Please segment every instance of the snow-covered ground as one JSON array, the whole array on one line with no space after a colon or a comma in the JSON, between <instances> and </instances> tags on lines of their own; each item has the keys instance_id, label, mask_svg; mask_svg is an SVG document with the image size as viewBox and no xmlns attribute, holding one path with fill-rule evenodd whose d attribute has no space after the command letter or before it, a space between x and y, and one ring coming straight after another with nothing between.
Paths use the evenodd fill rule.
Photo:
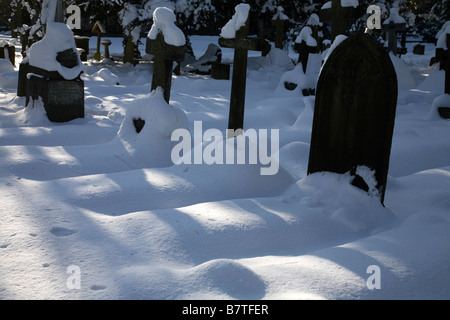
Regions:
<instances>
[{"instance_id":1,"label":"snow-covered ground","mask_svg":"<svg viewBox=\"0 0 450 320\"><path fill-rule=\"evenodd\" d=\"M190 74L173 77L170 112L165 113L158 95L149 96L153 64L144 62L136 66L91 61L84 66L86 118L63 124L50 123L40 108L25 108L25 99L16 97L18 68L0 60L0 299L450 299L450 121L437 118L431 104L444 92L444 73L428 65L435 48L427 44L425 56L415 56L409 43L409 53L398 60L393 57L399 79L399 97L385 207L378 200L351 186L347 175L325 173L306 176L313 112L314 98L278 89L278 84L286 69L258 57L260 53L250 52L245 119L245 129L280 129L279 174L266 176L260 174L260 165L241 165L173 164L170 157L171 145L166 130L177 109L185 112L189 130L194 133L194 121L202 121L203 131L213 128L225 130L227 125L231 82ZM146 111L149 126L138 135L129 128L132 114ZM208 44L217 42L217 37L191 37L197 59L206 51ZM112 39L112 55L122 54L121 39ZM234 50L224 49L224 61L231 61ZM91 54L97 40L91 39Z\"/></svg>"}]
</instances>

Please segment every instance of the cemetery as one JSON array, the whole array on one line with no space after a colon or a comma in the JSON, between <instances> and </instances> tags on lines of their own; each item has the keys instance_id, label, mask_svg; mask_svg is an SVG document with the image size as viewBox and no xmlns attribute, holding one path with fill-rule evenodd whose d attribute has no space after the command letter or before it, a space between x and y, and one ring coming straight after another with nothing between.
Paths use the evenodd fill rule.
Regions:
<instances>
[{"instance_id":1,"label":"cemetery","mask_svg":"<svg viewBox=\"0 0 450 320\"><path fill-rule=\"evenodd\" d=\"M450 55L450 2L345 0L311 1L131 1L127 2L42 0L36 8L32 2L21 1L19 20L2 18L12 13L2 11L0 44L0 300L387 300L450 299Z\"/></svg>"}]
</instances>

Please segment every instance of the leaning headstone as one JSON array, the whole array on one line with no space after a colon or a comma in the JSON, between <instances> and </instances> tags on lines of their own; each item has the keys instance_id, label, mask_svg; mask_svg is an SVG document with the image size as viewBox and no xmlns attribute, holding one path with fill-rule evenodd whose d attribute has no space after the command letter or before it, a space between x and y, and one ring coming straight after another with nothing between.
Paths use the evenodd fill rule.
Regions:
<instances>
[{"instance_id":1,"label":"leaning headstone","mask_svg":"<svg viewBox=\"0 0 450 320\"><path fill-rule=\"evenodd\" d=\"M317 86L314 117L308 169L308 174L327 171L343 174L349 172L354 176L353 185L378 196L383 204L384 199L395 118L398 90L397 76L393 65L389 56L383 48L371 40L364 34L358 34L347 39L334 49L322 69ZM373 171L376 184L369 183L357 172L362 168L368 168Z\"/></svg>"},{"instance_id":2,"label":"leaning headstone","mask_svg":"<svg viewBox=\"0 0 450 320\"><path fill-rule=\"evenodd\" d=\"M26 73L26 85L27 107L34 107L35 102L42 99L49 120L53 122L65 122L84 117L84 83L81 79L80 76L83 71L83 65L76 49L75 41L71 30L64 23L48 22L46 35L42 40L32 45L29 52L28 63L24 69Z\"/></svg>"},{"instance_id":3,"label":"leaning headstone","mask_svg":"<svg viewBox=\"0 0 450 320\"><path fill-rule=\"evenodd\" d=\"M322 6L320 14L322 21L327 22L331 22L331 41L333 42L336 37L341 34L346 34L347 26L350 22L356 20L357 16L355 10L359 5L359 0L333 0L329 1Z\"/></svg>"},{"instance_id":4,"label":"leaning headstone","mask_svg":"<svg viewBox=\"0 0 450 320\"><path fill-rule=\"evenodd\" d=\"M163 88L165 101L169 104L173 69L173 65L174 61L181 62L185 56L186 46L186 38L182 31L175 25L176 17L172 10L164 7L158 7L153 14L153 24L148 36L151 41L151 52L154 56L153 72L153 76L151 89L152 91L159 87Z\"/></svg>"},{"instance_id":5,"label":"leaning headstone","mask_svg":"<svg viewBox=\"0 0 450 320\"><path fill-rule=\"evenodd\" d=\"M406 32L406 20L399 15L398 8L391 8L389 18L383 22L383 31L387 34L388 42L388 51L393 53L396 57L399 53L397 47L398 38L396 34Z\"/></svg>"},{"instance_id":6,"label":"leaning headstone","mask_svg":"<svg viewBox=\"0 0 450 320\"><path fill-rule=\"evenodd\" d=\"M193 73L204 75L210 75L212 71L212 65L215 63L221 63L222 57L222 51L220 47L214 44L209 44L207 49L205 53L196 61L190 64L183 68L186 71Z\"/></svg>"},{"instance_id":7,"label":"leaning headstone","mask_svg":"<svg viewBox=\"0 0 450 320\"><path fill-rule=\"evenodd\" d=\"M243 130L244 122L245 95L246 91L247 61L249 50L258 51L262 51L263 55L267 55L270 50L270 45L264 39L248 38L249 28L249 18L250 6L247 4L241 4L235 7L235 14L229 22L223 28L219 40L220 47L235 48L234 55L230 108L229 121L228 128L230 133L233 129L235 133L239 129Z\"/></svg>"}]
</instances>

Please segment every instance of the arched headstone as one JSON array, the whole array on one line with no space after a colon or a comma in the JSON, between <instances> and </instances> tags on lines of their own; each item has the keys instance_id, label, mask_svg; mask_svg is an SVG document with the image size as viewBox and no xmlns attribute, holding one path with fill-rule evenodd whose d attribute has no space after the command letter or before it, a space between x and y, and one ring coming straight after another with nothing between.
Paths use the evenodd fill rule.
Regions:
<instances>
[{"instance_id":1,"label":"arched headstone","mask_svg":"<svg viewBox=\"0 0 450 320\"><path fill-rule=\"evenodd\" d=\"M368 191L369 186L356 173L358 167L367 167L375 172L376 188L383 204L388 171L398 92L398 85L396 73L389 55L373 41L363 34L358 34L347 39L332 52L322 70L318 81L308 170L308 174L325 171L340 173L350 172L356 176L352 184Z\"/></svg>"}]
</instances>

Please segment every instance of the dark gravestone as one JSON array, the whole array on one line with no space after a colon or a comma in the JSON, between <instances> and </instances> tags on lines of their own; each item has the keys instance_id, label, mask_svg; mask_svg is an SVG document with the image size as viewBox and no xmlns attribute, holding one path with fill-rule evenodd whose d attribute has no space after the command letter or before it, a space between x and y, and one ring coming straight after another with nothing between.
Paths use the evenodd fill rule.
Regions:
<instances>
[{"instance_id":1,"label":"dark gravestone","mask_svg":"<svg viewBox=\"0 0 450 320\"><path fill-rule=\"evenodd\" d=\"M248 51L262 51L263 56L267 55L271 48L270 44L265 39L257 38L248 38L249 28L249 17L248 17L244 26L236 31L236 37L233 39L219 37L219 45L222 47L235 49L234 53L233 68L229 118L228 129L236 131L244 128L244 113L246 88L247 66Z\"/></svg>"},{"instance_id":2,"label":"dark gravestone","mask_svg":"<svg viewBox=\"0 0 450 320\"><path fill-rule=\"evenodd\" d=\"M82 49L83 51L80 55L80 59L83 61L87 61L89 52L89 42L90 38L86 36L74 36L76 45L76 47Z\"/></svg>"},{"instance_id":3,"label":"dark gravestone","mask_svg":"<svg viewBox=\"0 0 450 320\"><path fill-rule=\"evenodd\" d=\"M388 43L388 51L393 53L394 55L398 55L398 52L399 53L397 48L398 38L397 34L406 30L406 23L397 23L397 24L392 21L388 24L384 24L383 27L383 31L387 33Z\"/></svg>"},{"instance_id":4,"label":"dark gravestone","mask_svg":"<svg viewBox=\"0 0 450 320\"><path fill-rule=\"evenodd\" d=\"M49 120L53 122L67 122L79 118L84 118L84 83L79 76L72 80L65 79L56 71L49 71L27 64L21 64L22 75L19 73L20 92L25 84L26 88L26 105L29 105L30 100L34 102L41 97ZM56 59L63 67L72 68L78 66L78 57L76 53L73 49L68 49L57 53ZM21 83L21 77L25 76L25 83Z\"/></svg>"},{"instance_id":5,"label":"dark gravestone","mask_svg":"<svg viewBox=\"0 0 450 320\"><path fill-rule=\"evenodd\" d=\"M356 20L357 16L355 8L351 6L349 7L343 7L340 0L331 0L331 8L327 9L322 9L320 13L321 20L325 22L331 22L331 41L333 42L336 37L341 34L346 34L347 25L352 21Z\"/></svg>"},{"instance_id":6,"label":"dark gravestone","mask_svg":"<svg viewBox=\"0 0 450 320\"><path fill-rule=\"evenodd\" d=\"M221 63L215 62L217 63L213 63L211 67L211 78L218 80L229 80L230 78L230 65L228 64Z\"/></svg>"},{"instance_id":7,"label":"dark gravestone","mask_svg":"<svg viewBox=\"0 0 450 320\"><path fill-rule=\"evenodd\" d=\"M441 62L441 68L443 64L443 68L445 71L445 82L444 93L448 95L450 95L450 34L447 34L446 37L447 49L445 52L444 57ZM439 111L440 116L446 119L450 119L450 106L446 107L442 107L438 108L438 113Z\"/></svg>"},{"instance_id":8,"label":"dark gravestone","mask_svg":"<svg viewBox=\"0 0 450 320\"><path fill-rule=\"evenodd\" d=\"M31 75L27 82L27 90L29 97L35 101L40 97L42 98L48 119L53 122L67 122L79 118L84 118L84 84L81 79L67 80L60 80L42 77L35 75Z\"/></svg>"},{"instance_id":9,"label":"dark gravestone","mask_svg":"<svg viewBox=\"0 0 450 320\"><path fill-rule=\"evenodd\" d=\"M413 49L413 53L417 55L424 55L425 51L425 46L422 44L418 44L416 45L415 45Z\"/></svg>"},{"instance_id":10,"label":"dark gravestone","mask_svg":"<svg viewBox=\"0 0 450 320\"><path fill-rule=\"evenodd\" d=\"M388 171L390 154L395 117L398 89L397 76L389 56L384 49L362 34L358 34L347 39L333 51L323 68L318 81L308 170L308 174L326 171L343 174L349 172L356 176L352 183L367 191L368 186L361 177L357 177L355 173L358 166L365 166L375 171L376 187L383 204Z\"/></svg>"},{"instance_id":11,"label":"dark gravestone","mask_svg":"<svg viewBox=\"0 0 450 320\"><path fill-rule=\"evenodd\" d=\"M9 60L14 67L15 64L15 46L11 44L7 43L4 43L0 49L0 58L3 59Z\"/></svg>"},{"instance_id":12,"label":"dark gravestone","mask_svg":"<svg viewBox=\"0 0 450 320\"><path fill-rule=\"evenodd\" d=\"M450 94L450 34L447 34L446 37L447 48L446 53L445 65L444 67L446 75L445 80L445 92L446 94Z\"/></svg>"}]
</instances>

